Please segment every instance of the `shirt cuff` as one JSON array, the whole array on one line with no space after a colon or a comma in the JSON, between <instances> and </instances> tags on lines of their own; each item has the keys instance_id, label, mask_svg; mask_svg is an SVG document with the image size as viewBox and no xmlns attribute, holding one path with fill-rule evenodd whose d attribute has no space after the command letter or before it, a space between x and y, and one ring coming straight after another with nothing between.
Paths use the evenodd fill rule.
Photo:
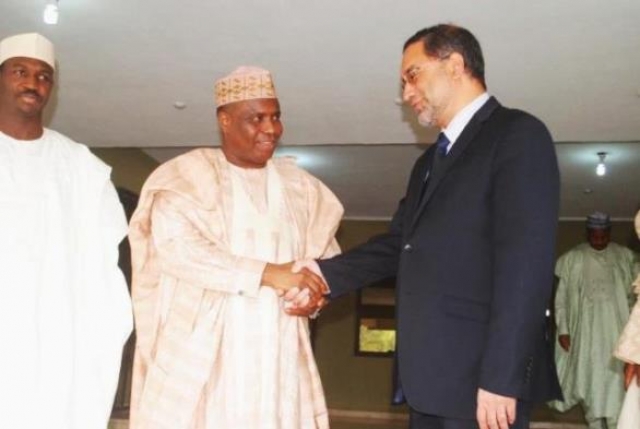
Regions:
<instances>
[{"instance_id":1,"label":"shirt cuff","mask_svg":"<svg viewBox=\"0 0 640 429\"><path fill-rule=\"evenodd\" d=\"M241 271L238 277L238 282L236 292L239 295L254 298L258 297L262 276L267 262L249 259L245 259L239 268Z\"/></svg>"}]
</instances>

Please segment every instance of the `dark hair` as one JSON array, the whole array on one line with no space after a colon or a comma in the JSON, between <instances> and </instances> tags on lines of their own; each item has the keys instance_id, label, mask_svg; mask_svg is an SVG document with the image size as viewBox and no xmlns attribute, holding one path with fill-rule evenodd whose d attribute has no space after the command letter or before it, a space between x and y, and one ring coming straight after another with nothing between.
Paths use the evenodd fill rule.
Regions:
<instances>
[{"instance_id":1,"label":"dark hair","mask_svg":"<svg viewBox=\"0 0 640 429\"><path fill-rule=\"evenodd\" d=\"M472 33L464 28L449 24L440 24L423 29L417 32L406 41L403 47L404 52L409 45L422 41L425 54L430 57L444 59L455 52L460 54L463 58L466 71L486 88L484 73L484 61L482 51L479 42Z\"/></svg>"}]
</instances>

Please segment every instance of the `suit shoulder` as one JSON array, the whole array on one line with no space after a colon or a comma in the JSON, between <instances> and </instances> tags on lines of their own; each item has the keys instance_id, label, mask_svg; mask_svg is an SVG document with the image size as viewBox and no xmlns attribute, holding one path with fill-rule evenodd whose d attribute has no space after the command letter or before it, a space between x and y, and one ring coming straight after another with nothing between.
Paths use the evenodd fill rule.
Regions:
<instances>
[{"instance_id":1,"label":"suit shoulder","mask_svg":"<svg viewBox=\"0 0 640 429\"><path fill-rule=\"evenodd\" d=\"M532 129L537 129L546 133L549 134L548 128L546 126L539 118L528 112L519 109L504 107L502 106L496 110L496 114L500 121L507 125L514 127L526 127Z\"/></svg>"},{"instance_id":2,"label":"suit shoulder","mask_svg":"<svg viewBox=\"0 0 640 429\"><path fill-rule=\"evenodd\" d=\"M495 142L502 148L508 148L507 152L520 151L529 154L535 153L547 157L551 156L555 157L555 153L552 135L544 123L539 119L530 113L517 109L499 107L487 122L487 130L491 136L495 137Z\"/></svg>"}]
</instances>

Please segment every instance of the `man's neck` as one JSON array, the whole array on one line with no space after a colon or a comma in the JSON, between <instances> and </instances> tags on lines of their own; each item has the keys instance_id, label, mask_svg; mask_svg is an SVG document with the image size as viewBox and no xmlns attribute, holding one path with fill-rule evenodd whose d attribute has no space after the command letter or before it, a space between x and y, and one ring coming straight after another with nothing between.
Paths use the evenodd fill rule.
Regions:
<instances>
[{"instance_id":1,"label":"man's neck","mask_svg":"<svg viewBox=\"0 0 640 429\"><path fill-rule=\"evenodd\" d=\"M474 100L487 90L477 81L472 81L463 85L461 89L448 107L446 112L440 120L439 119L438 127L442 130L446 128L456 115L458 113Z\"/></svg>"},{"instance_id":2,"label":"man's neck","mask_svg":"<svg viewBox=\"0 0 640 429\"><path fill-rule=\"evenodd\" d=\"M27 141L39 139L43 134L44 130L41 118L40 117L28 118L13 117L5 114L0 113L0 131L5 134L17 140L22 140Z\"/></svg>"}]
</instances>

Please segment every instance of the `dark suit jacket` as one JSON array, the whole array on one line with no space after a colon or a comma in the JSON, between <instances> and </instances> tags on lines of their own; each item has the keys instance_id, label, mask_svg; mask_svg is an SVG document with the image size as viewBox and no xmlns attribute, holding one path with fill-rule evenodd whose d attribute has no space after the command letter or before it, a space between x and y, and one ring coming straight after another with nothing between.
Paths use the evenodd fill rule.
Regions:
<instances>
[{"instance_id":1,"label":"dark suit jacket","mask_svg":"<svg viewBox=\"0 0 640 429\"><path fill-rule=\"evenodd\" d=\"M559 200L559 173L552 139L545 126L536 118L524 112L503 107L491 97L474 116L430 179L424 198L420 198L426 166L436 150L432 145L415 163L406 192L393 218L389 232L335 258L318 262L335 297L386 277L397 275L397 350L401 383L409 405L419 412L454 418L475 418L477 388L527 401L544 400L560 395L549 343L545 333L545 313L552 289L555 242Z\"/></svg>"}]
</instances>

